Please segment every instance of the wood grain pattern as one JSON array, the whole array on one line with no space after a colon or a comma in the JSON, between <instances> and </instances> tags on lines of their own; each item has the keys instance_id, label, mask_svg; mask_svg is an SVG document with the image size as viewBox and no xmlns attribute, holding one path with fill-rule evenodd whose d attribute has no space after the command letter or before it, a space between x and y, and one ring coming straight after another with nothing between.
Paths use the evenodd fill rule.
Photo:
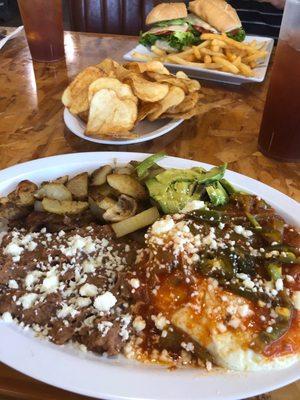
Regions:
<instances>
[{"instance_id":1,"label":"wood grain pattern","mask_svg":"<svg viewBox=\"0 0 300 400\"><path fill-rule=\"evenodd\" d=\"M215 110L186 122L165 136L143 144L123 146L111 146L99 145L85 141L73 135L64 125L62 115L63 109L60 98L63 90L74 76L85 67L108 57L121 61L123 54L131 49L136 43L135 38L93 34L65 33L66 61L51 64L32 63L25 38L21 35L11 41L1 50L0 65L0 113L1 117L0 130L0 169L29 160L64 153L107 150L152 152L163 151L170 155L182 157L214 164L228 162L230 169L242 173L272 186L295 199L300 201L300 171L299 164L277 162L263 156L257 149L257 137L268 84L268 80L262 84L250 84L242 87L226 86L203 82L203 89L210 100L229 98L229 103L226 108ZM0 397L7 398L33 400L84 399L84 397L63 391L33 380L5 366L0 364ZM293 400L300 397L299 384L295 383L264 397L264 399L281 400Z\"/></svg>"}]
</instances>

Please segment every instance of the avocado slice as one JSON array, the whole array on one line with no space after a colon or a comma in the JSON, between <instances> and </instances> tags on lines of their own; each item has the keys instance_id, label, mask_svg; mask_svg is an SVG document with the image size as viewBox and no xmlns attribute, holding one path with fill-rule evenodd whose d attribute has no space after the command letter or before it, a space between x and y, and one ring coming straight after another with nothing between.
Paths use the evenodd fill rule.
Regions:
<instances>
[{"instance_id":1,"label":"avocado slice","mask_svg":"<svg viewBox=\"0 0 300 400\"><path fill-rule=\"evenodd\" d=\"M158 174L154 178L146 179L145 183L148 189L150 195L159 205L164 213L171 214L181 211L189 201L196 200L200 200L203 192L202 190L205 184L209 184L215 182L216 185L207 190L213 204L217 205L227 203L228 196L225 190L220 183L215 181L222 179L225 173L226 165L212 168L210 171L206 171L198 167L190 169L170 169Z\"/></svg>"},{"instance_id":2,"label":"avocado slice","mask_svg":"<svg viewBox=\"0 0 300 400\"><path fill-rule=\"evenodd\" d=\"M226 164L218 167L215 167L205 173L202 169L186 169L188 170L180 169L171 169L167 170L156 176L156 179L161 183L168 185L176 181L196 181L199 183L208 183L222 179L224 175L226 168Z\"/></svg>"},{"instance_id":3,"label":"avocado slice","mask_svg":"<svg viewBox=\"0 0 300 400\"><path fill-rule=\"evenodd\" d=\"M212 183L206 187L206 190L211 202L214 206L217 206L222 205L227 203L229 199L227 193L219 181Z\"/></svg>"}]
</instances>

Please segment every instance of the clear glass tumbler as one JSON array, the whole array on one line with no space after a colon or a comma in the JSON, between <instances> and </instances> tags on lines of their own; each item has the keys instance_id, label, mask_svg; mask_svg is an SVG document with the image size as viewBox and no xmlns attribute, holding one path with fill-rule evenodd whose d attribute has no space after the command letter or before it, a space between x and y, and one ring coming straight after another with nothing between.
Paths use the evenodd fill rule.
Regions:
<instances>
[{"instance_id":1,"label":"clear glass tumbler","mask_svg":"<svg viewBox=\"0 0 300 400\"><path fill-rule=\"evenodd\" d=\"M25 30L29 47L33 60L47 62L56 61L64 58L64 35L63 31L62 4L61 0L18 0L19 7Z\"/></svg>"},{"instance_id":2,"label":"clear glass tumbler","mask_svg":"<svg viewBox=\"0 0 300 400\"><path fill-rule=\"evenodd\" d=\"M300 161L300 0L286 0L282 23L272 71L271 78L261 125L258 143L259 150L266 156L282 161L296 162Z\"/></svg>"}]
</instances>

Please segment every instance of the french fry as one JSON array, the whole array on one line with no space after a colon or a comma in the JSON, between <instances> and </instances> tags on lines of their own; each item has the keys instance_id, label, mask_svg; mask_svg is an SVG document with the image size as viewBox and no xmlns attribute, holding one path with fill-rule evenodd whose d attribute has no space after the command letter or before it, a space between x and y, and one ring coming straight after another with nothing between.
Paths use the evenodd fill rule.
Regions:
<instances>
[{"instance_id":1,"label":"french fry","mask_svg":"<svg viewBox=\"0 0 300 400\"><path fill-rule=\"evenodd\" d=\"M164 50L160 49L154 45L151 46L151 51L155 54L159 56L165 56L166 54L166 52Z\"/></svg>"},{"instance_id":2,"label":"french fry","mask_svg":"<svg viewBox=\"0 0 300 400\"><path fill-rule=\"evenodd\" d=\"M257 51L252 47L247 44L244 44L236 41L232 39L227 37L226 34L222 34L220 38L220 35L216 34L209 33L205 33L201 35L201 39L203 40L212 39L210 40L216 39L221 39L221 40L235 48L242 50L246 50L247 52L252 54L253 53Z\"/></svg>"},{"instance_id":3,"label":"french fry","mask_svg":"<svg viewBox=\"0 0 300 400\"><path fill-rule=\"evenodd\" d=\"M230 38L225 34L205 33L201 35L202 43L196 46L193 46L181 52L174 54L168 54L152 45L153 54L152 58L163 62L167 62L177 64L209 69L214 69L235 74L239 74L247 76L254 76L253 69L259 65L260 61L264 59L267 54L265 42L259 42L255 41L240 43ZM139 53L140 59L148 61L150 56Z\"/></svg>"},{"instance_id":4,"label":"french fry","mask_svg":"<svg viewBox=\"0 0 300 400\"><path fill-rule=\"evenodd\" d=\"M134 58L141 59L139 60L146 61L150 61L158 58L156 57L151 56L153 55L148 55L137 52L133 52L132 54L131 52L131 56Z\"/></svg>"},{"instance_id":5,"label":"french fry","mask_svg":"<svg viewBox=\"0 0 300 400\"><path fill-rule=\"evenodd\" d=\"M202 56L199 49L197 48L199 47L193 46L193 51L195 56L197 60L201 60Z\"/></svg>"},{"instance_id":6,"label":"french fry","mask_svg":"<svg viewBox=\"0 0 300 400\"><path fill-rule=\"evenodd\" d=\"M250 67L247 65L241 62L238 67L240 71L241 71L243 75L251 77L255 75L254 74Z\"/></svg>"},{"instance_id":7,"label":"french fry","mask_svg":"<svg viewBox=\"0 0 300 400\"><path fill-rule=\"evenodd\" d=\"M213 56L213 61L220 64L226 69L230 72L236 74L240 71L239 70L237 67L227 60L221 57L215 56Z\"/></svg>"},{"instance_id":8,"label":"french fry","mask_svg":"<svg viewBox=\"0 0 300 400\"><path fill-rule=\"evenodd\" d=\"M224 57L224 54L220 52L216 52L212 50L206 48L202 48L201 50L200 48L200 52L204 54L207 54L211 56L215 56Z\"/></svg>"},{"instance_id":9,"label":"french fry","mask_svg":"<svg viewBox=\"0 0 300 400\"><path fill-rule=\"evenodd\" d=\"M241 56L237 56L232 62L232 64L238 67L240 65L241 61Z\"/></svg>"},{"instance_id":10,"label":"french fry","mask_svg":"<svg viewBox=\"0 0 300 400\"><path fill-rule=\"evenodd\" d=\"M211 45L214 46L218 46L222 48L225 48L227 46L225 42L221 40L217 39L213 39L211 42Z\"/></svg>"},{"instance_id":11,"label":"french fry","mask_svg":"<svg viewBox=\"0 0 300 400\"><path fill-rule=\"evenodd\" d=\"M266 51L262 50L260 50L253 54L244 58L243 61L247 63L249 63L256 60L260 58L262 58L266 56Z\"/></svg>"},{"instance_id":12,"label":"french fry","mask_svg":"<svg viewBox=\"0 0 300 400\"><path fill-rule=\"evenodd\" d=\"M207 64L212 63L212 61L211 56L206 54L204 57L204 63Z\"/></svg>"}]
</instances>

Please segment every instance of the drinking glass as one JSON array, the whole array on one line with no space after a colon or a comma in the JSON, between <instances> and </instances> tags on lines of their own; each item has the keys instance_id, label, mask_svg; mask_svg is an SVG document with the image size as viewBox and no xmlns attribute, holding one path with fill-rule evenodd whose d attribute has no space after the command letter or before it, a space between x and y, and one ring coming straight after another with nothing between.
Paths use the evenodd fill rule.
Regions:
<instances>
[{"instance_id":1,"label":"drinking glass","mask_svg":"<svg viewBox=\"0 0 300 400\"><path fill-rule=\"evenodd\" d=\"M288 161L295 162L300 161L300 0L287 0L285 6L281 28L272 71L271 78L261 125L258 143L259 150L265 155L280 161Z\"/></svg>"},{"instance_id":2,"label":"drinking glass","mask_svg":"<svg viewBox=\"0 0 300 400\"><path fill-rule=\"evenodd\" d=\"M18 3L29 47L33 60L47 62L56 61L64 58L64 36L63 29L62 6L61 0L18 0Z\"/></svg>"}]
</instances>

